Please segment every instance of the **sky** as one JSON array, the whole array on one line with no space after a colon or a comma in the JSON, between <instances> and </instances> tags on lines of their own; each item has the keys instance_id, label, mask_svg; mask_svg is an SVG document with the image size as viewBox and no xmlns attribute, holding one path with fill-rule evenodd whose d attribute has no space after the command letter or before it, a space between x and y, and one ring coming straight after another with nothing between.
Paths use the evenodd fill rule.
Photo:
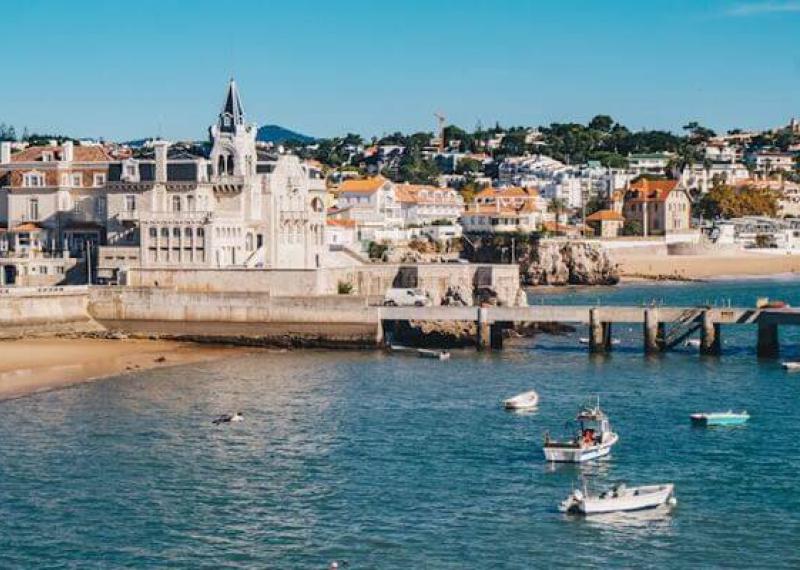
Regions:
<instances>
[{"instance_id":1,"label":"sky","mask_svg":"<svg viewBox=\"0 0 800 570\"><path fill-rule=\"evenodd\" d=\"M434 130L436 111L445 113L448 122L471 130L477 125L539 125L570 121L585 122L597 114L607 114L631 128L678 130L692 119L716 130L775 127L800 114L800 0L550 0L432 0L366 1L174 0L96 1L27 0L3 3L0 50L4 78L0 82L0 122L31 131L120 140L157 136L171 140L202 139L219 111L229 77L236 77L249 122L276 124L313 136L328 137L353 132L369 136L397 131Z\"/></svg>"}]
</instances>

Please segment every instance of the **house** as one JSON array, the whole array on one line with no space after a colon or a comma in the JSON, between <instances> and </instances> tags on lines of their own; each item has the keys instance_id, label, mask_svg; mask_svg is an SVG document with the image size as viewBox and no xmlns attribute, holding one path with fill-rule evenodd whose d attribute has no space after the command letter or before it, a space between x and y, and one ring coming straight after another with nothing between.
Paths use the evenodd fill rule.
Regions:
<instances>
[{"instance_id":1,"label":"house","mask_svg":"<svg viewBox=\"0 0 800 570\"><path fill-rule=\"evenodd\" d=\"M670 162L677 155L669 152L659 152L653 153L629 154L627 157L629 169L636 175L649 174L664 174Z\"/></svg>"},{"instance_id":2,"label":"house","mask_svg":"<svg viewBox=\"0 0 800 570\"><path fill-rule=\"evenodd\" d=\"M403 229L405 222L403 218L402 205L397 196L395 183L380 175L363 179L352 179L343 181L336 191L338 207L342 209L346 209L348 218L354 220L357 226L358 241L374 241L403 239L405 235Z\"/></svg>"},{"instance_id":3,"label":"house","mask_svg":"<svg viewBox=\"0 0 800 570\"><path fill-rule=\"evenodd\" d=\"M457 222L464 210L464 202L462 196L452 188L442 188L424 185L400 184L396 186L396 196L401 206L402 217L406 226L413 225L427 226L435 222L440 224L446 222L451 225Z\"/></svg>"},{"instance_id":4,"label":"house","mask_svg":"<svg viewBox=\"0 0 800 570\"><path fill-rule=\"evenodd\" d=\"M627 222L635 221L641 225L643 235L664 235L685 232L691 229L691 209L692 201L688 191L675 180L650 180L646 178L642 178L631 184L624 198L623 216Z\"/></svg>"},{"instance_id":5,"label":"house","mask_svg":"<svg viewBox=\"0 0 800 570\"><path fill-rule=\"evenodd\" d=\"M256 147L256 125L247 123L237 86L231 80L217 122L209 128L211 148L171 144L166 141L156 141L151 153L109 164L107 188L107 246L100 248L98 278L115 279L127 268L254 268L309 269L321 266L325 249L325 182L319 170L301 162L296 156L269 153Z\"/></svg>"},{"instance_id":6,"label":"house","mask_svg":"<svg viewBox=\"0 0 800 570\"><path fill-rule=\"evenodd\" d=\"M591 227L595 235L602 238L611 238L619 236L621 234L625 219L620 213L611 209L604 209L587 216L585 221L588 226Z\"/></svg>"},{"instance_id":7,"label":"house","mask_svg":"<svg viewBox=\"0 0 800 570\"><path fill-rule=\"evenodd\" d=\"M461 218L461 224L465 233L494 233L517 232L532 232L541 230L544 219L542 213L533 202L526 202L519 205L503 205L499 201L492 203L474 203L468 206Z\"/></svg>"},{"instance_id":8,"label":"house","mask_svg":"<svg viewBox=\"0 0 800 570\"><path fill-rule=\"evenodd\" d=\"M76 266L78 258L84 258L87 249L102 243L105 237L106 200L104 192L111 156L99 145L81 146L67 141L60 145L55 144L31 146L12 154L11 142L0 142L0 251L2 255L0 266L0 284L35 285L48 285L63 282L66 274Z\"/></svg>"},{"instance_id":9,"label":"house","mask_svg":"<svg viewBox=\"0 0 800 570\"><path fill-rule=\"evenodd\" d=\"M779 171L791 172L795 169L797 162L796 156L790 152L771 151L765 150L751 153L747 155L746 161L756 172L768 175L772 172Z\"/></svg>"}]
</instances>

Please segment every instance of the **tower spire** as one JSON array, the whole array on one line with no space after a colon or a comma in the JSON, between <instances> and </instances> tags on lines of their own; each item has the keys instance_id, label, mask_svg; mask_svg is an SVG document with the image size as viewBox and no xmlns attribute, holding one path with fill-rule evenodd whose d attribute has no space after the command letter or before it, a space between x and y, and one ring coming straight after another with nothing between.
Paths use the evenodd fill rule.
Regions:
<instances>
[{"instance_id":1,"label":"tower spire","mask_svg":"<svg viewBox=\"0 0 800 570\"><path fill-rule=\"evenodd\" d=\"M223 107L219 117L219 123L220 131L225 132L234 132L236 125L244 125L244 112L236 83L232 77L229 82Z\"/></svg>"}]
</instances>

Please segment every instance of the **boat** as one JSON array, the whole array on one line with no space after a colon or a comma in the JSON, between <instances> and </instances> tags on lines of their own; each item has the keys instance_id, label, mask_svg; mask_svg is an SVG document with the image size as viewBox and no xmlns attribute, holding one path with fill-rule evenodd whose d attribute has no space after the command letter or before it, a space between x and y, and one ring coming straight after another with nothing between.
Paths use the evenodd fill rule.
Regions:
<instances>
[{"instance_id":1,"label":"boat","mask_svg":"<svg viewBox=\"0 0 800 570\"><path fill-rule=\"evenodd\" d=\"M693 424L704 426L728 426L743 425L749 420L750 416L746 411L738 412L729 411L725 412L699 413L691 414L691 420Z\"/></svg>"},{"instance_id":2,"label":"boat","mask_svg":"<svg viewBox=\"0 0 800 570\"><path fill-rule=\"evenodd\" d=\"M785 370L790 371L800 370L800 361L786 361L781 363L781 365Z\"/></svg>"},{"instance_id":3,"label":"boat","mask_svg":"<svg viewBox=\"0 0 800 570\"><path fill-rule=\"evenodd\" d=\"M608 416L601 410L598 397L596 406L583 408L576 417L579 426L575 435L567 440L554 440L546 432L543 450L546 460L553 462L561 462L578 463L602 457L609 454L613 445L617 443L619 435L612 431Z\"/></svg>"},{"instance_id":4,"label":"boat","mask_svg":"<svg viewBox=\"0 0 800 570\"><path fill-rule=\"evenodd\" d=\"M539 397L536 391L531 390L519 394L511 398L504 400L503 404L506 409L513 410L523 410L535 408L538 405Z\"/></svg>"},{"instance_id":5,"label":"boat","mask_svg":"<svg viewBox=\"0 0 800 570\"><path fill-rule=\"evenodd\" d=\"M580 337L579 339L579 343L583 345L587 345L590 344L590 339L587 337ZM622 340L613 337L610 344L615 346L620 345L621 341Z\"/></svg>"},{"instance_id":6,"label":"boat","mask_svg":"<svg viewBox=\"0 0 800 570\"><path fill-rule=\"evenodd\" d=\"M685 348L686 347L692 347L696 348L700 347L701 343L702 342L698 339L687 339L684 343Z\"/></svg>"},{"instance_id":7,"label":"boat","mask_svg":"<svg viewBox=\"0 0 800 570\"><path fill-rule=\"evenodd\" d=\"M397 353L416 354L418 357L441 360L448 360L450 357L450 352L443 350L427 349L404 346L402 345L392 344L388 347L390 352Z\"/></svg>"},{"instance_id":8,"label":"boat","mask_svg":"<svg viewBox=\"0 0 800 570\"><path fill-rule=\"evenodd\" d=\"M450 352L442 350L424 349L417 349L417 353L419 357L424 358L434 359L441 360L448 360L450 357Z\"/></svg>"},{"instance_id":9,"label":"boat","mask_svg":"<svg viewBox=\"0 0 800 570\"><path fill-rule=\"evenodd\" d=\"M595 496L585 490L574 490L559 506L559 511L571 514L589 515L622 512L640 511L664 506L671 507L678 503L674 493L674 484L670 483L631 487L621 483Z\"/></svg>"}]
</instances>

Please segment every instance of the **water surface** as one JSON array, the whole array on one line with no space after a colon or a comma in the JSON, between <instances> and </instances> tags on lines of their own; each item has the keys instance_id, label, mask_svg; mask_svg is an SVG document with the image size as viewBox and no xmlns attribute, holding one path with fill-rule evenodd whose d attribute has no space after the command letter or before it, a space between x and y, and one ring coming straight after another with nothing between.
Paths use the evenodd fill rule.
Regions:
<instances>
[{"instance_id":1,"label":"water surface","mask_svg":"<svg viewBox=\"0 0 800 570\"><path fill-rule=\"evenodd\" d=\"M800 566L799 418L800 376L784 373L777 362L756 360L752 327L723 327L724 356L702 358L689 348L660 357L642 356L640 327L616 327L615 333L623 342L609 357L590 357L576 341L583 331L564 337L545 336L510 345L500 354L480 355L470 350L456 351L447 363L366 352L266 352L233 360L152 371L0 403L0 568L112 568L143 567L324 568L332 559L349 560L349 568L405 568L658 567L790 568ZM675 482L680 504L671 516L592 521L570 519L556 512L556 504L584 477L590 484ZM742 306L765 294L800 306L800 285L785 280L746 283L645 285L547 295L547 302L603 303L701 303L725 297ZM558 431L590 394L598 394L622 438L609 459L580 467L551 467L542 462L540 446L544 430ZM687 418L693 411L746 408L753 418L745 428L694 429ZM541 408L530 416L505 413L498 404L501 399L533 387L541 393ZM217 428L209 422L216 414L241 409L245 423ZM800 357L798 332L782 331L784 353Z\"/></svg>"}]
</instances>

